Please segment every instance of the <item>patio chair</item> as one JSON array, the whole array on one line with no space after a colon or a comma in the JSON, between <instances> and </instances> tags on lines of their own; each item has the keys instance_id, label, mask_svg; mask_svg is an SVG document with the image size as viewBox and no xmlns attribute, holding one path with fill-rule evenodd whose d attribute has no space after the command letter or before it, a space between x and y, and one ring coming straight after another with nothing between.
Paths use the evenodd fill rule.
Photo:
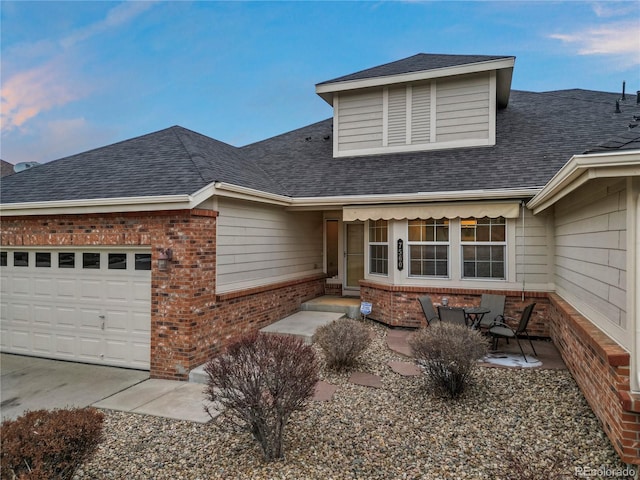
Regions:
<instances>
[{"instance_id":1,"label":"patio chair","mask_svg":"<svg viewBox=\"0 0 640 480\"><path fill-rule=\"evenodd\" d=\"M480 306L490 309L490 311L484 315L479 323L478 327L484 330L488 329L493 323L500 322L504 322L504 317L505 295L486 294L482 294Z\"/></svg>"},{"instance_id":2,"label":"patio chair","mask_svg":"<svg viewBox=\"0 0 640 480\"><path fill-rule=\"evenodd\" d=\"M438 315L441 321L460 325L466 328L467 324L467 319L464 308L458 307L450 307L438 306Z\"/></svg>"},{"instance_id":3,"label":"patio chair","mask_svg":"<svg viewBox=\"0 0 640 480\"><path fill-rule=\"evenodd\" d=\"M509 326L503 321L494 323L489 329L488 333L493 337L493 349L496 350L499 337L508 339L515 338L526 363L528 361L519 340L519 335L524 333L528 339L534 355L537 355L530 337L527 331L527 327L536 303L533 303L524 308L518 326L515 330Z\"/></svg>"},{"instance_id":4,"label":"patio chair","mask_svg":"<svg viewBox=\"0 0 640 480\"><path fill-rule=\"evenodd\" d=\"M422 296L418 298L427 321L427 324L431 324L433 321L438 319L438 315L436 312L431 299L429 295L425 296Z\"/></svg>"}]
</instances>

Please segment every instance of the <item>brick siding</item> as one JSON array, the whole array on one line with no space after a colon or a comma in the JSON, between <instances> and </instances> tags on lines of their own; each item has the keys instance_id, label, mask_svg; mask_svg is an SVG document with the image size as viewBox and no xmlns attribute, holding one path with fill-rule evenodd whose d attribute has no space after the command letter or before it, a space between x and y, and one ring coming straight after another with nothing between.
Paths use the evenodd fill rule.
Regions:
<instances>
[{"instance_id":1,"label":"brick siding","mask_svg":"<svg viewBox=\"0 0 640 480\"><path fill-rule=\"evenodd\" d=\"M640 395L630 392L630 354L610 338L556 294L550 294L549 314L551 337L593 411L600 421L613 446L623 461L631 464L640 465Z\"/></svg>"},{"instance_id":2,"label":"brick siding","mask_svg":"<svg viewBox=\"0 0 640 480\"><path fill-rule=\"evenodd\" d=\"M223 349L240 334L261 328L297 310L301 303L324 293L324 275L320 275L224 295L216 295L216 212L207 210L182 210L176 211L121 213L115 214L2 217L1 244L5 246L52 247L66 246L85 247L109 247L148 246L152 254L151 289L151 304L150 373L153 378L186 380L191 369L205 362L211 354ZM167 271L158 271L157 261L160 249L173 249L173 258Z\"/></svg>"},{"instance_id":3,"label":"brick siding","mask_svg":"<svg viewBox=\"0 0 640 480\"><path fill-rule=\"evenodd\" d=\"M441 304L443 298L448 298L449 306L479 306L482 293L505 295L505 317L511 317L506 320L511 326L516 327L525 306L535 301L536 305L527 329L531 336L540 337L550 337L547 316L548 301L546 292L525 292L523 300L521 291L491 290L481 291L469 289L393 286L379 284L367 281L361 281L361 300L372 303L372 312L369 317L391 326L400 327L418 328L426 325L426 320L417 297L429 295L436 307Z\"/></svg>"}]
</instances>

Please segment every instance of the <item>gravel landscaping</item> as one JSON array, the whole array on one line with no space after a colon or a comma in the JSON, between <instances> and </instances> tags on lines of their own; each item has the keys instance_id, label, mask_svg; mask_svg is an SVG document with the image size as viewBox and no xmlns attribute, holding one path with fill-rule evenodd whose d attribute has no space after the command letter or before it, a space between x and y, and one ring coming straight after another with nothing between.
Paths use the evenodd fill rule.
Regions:
<instances>
[{"instance_id":1,"label":"gravel landscaping","mask_svg":"<svg viewBox=\"0 0 640 480\"><path fill-rule=\"evenodd\" d=\"M353 370L340 373L323 370L321 375L324 380L339 387L330 401L312 401L306 411L294 414L287 428L284 462L264 462L259 446L249 434L235 431L224 420L200 424L141 415L106 411L104 440L93 457L75 474L74 479L369 479L424 479L579 478L576 469L625 469L568 371L564 370L478 368L471 386L460 399L453 401L435 396L427 390L423 376L402 376L388 366L388 361L408 361L405 357L388 349L385 342L386 328L371 322L376 338ZM348 379L354 371L380 375L382 388L373 388L349 383Z\"/></svg>"}]
</instances>

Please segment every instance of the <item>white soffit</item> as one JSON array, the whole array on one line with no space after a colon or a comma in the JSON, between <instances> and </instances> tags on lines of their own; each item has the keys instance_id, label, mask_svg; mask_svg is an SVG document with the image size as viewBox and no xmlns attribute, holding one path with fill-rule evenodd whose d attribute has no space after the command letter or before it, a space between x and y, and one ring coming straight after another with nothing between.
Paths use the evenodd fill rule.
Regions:
<instances>
[{"instance_id":1,"label":"white soffit","mask_svg":"<svg viewBox=\"0 0 640 480\"><path fill-rule=\"evenodd\" d=\"M377 206L361 206L343 207L343 221L370 220L396 220L422 218L445 218L492 217L518 218L521 206L519 202L497 203L476 203L434 204Z\"/></svg>"}]
</instances>

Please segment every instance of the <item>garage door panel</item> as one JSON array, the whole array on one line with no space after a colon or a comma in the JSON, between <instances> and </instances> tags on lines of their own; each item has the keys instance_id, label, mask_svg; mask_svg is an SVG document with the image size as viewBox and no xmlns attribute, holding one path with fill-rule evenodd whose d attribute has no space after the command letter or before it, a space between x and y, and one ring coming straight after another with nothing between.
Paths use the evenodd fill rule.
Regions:
<instances>
[{"instance_id":1,"label":"garage door panel","mask_svg":"<svg viewBox=\"0 0 640 480\"><path fill-rule=\"evenodd\" d=\"M73 357L75 352L75 335L64 335L58 333L55 337L55 349L54 353L59 356L63 356L65 358Z\"/></svg>"},{"instance_id":2,"label":"garage door panel","mask_svg":"<svg viewBox=\"0 0 640 480\"><path fill-rule=\"evenodd\" d=\"M55 290L55 279L35 278L33 284L34 282L34 296L40 298L45 297L49 298L53 297Z\"/></svg>"},{"instance_id":3,"label":"garage door panel","mask_svg":"<svg viewBox=\"0 0 640 480\"><path fill-rule=\"evenodd\" d=\"M53 335L49 333L39 332L33 332L33 342L32 347L34 352L42 354L48 355L54 352L55 339Z\"/></svg>"},{"instance_id":4,"label":"garage door panel","mask_svg":"<svg viewBox=\"0 0 640 480\"><path fill-rule=\"evenodd\" d=\"M21 296L24 297L28 297L30 294L30 288L29 290L30 283L28 278L21 276L13 276L10 282L11 287L10 288L11 295L15 297Z\"/></svg>"},{"instance_id":5,"label":"garage door panel","mask_svg":"<svg viewBox=\"0 0 640 480\"><path fill-rule=\"evenodd\" d=\"M122 333L128 331L129 321L129 312L126 311L108 310L106 314L105 329L110 333Z\"/></svg>"},{"instance_id":6,"label":"garage door panel","mask_svg":"<svg viewBox=\"0 0 640 480\"><path fill-rule=\"evenodd\" d=\"M31 307L27 304L17 303L13 303L9 309L9 314L12 320L11 323L16 325L25 324L29 324L31 315Z\"/></svg>"},{"instance_id":7,"label":"garage door panel","mask_svg":"<svg viewBox=\"0 0 640 480\"><path fill-rule=\"evenodd\" d=\"M55 324L54 319L54 309L52 306L42 305L33 305L33 313L34 325L38 327L48 326L52 328Z\"/></svg>"},{"instance_id":8,"label":"garage door panel","mask_svg":"<svg viewBox=\"0 0 640 480\"><path fill-rule=\"evenodd\" d=\"M103 285L102 287L103 282L96 280L83 279L81 283L81 287L80 289L81 293L80 295L82 299L89 299L93 300L100 299L104 290Z\"/></svg>"},{"instance_id":9,"label":"garage door panel","mask_svg":"<svg viewBox=\"0 0 640 480\"><path fill-rule=\"evenodd\" d=\"M9 338L10 348L16 352L28 352L31 347L31 333L29 330L17 329L12 329Z\"/></svg>"},{"instance_id":10,"label":"garage door panel","mask_svg":"<svg viewBox=\"0 0 640 480\"><path fill-rule=\"evenodd\" d=\"M78 324L78 309L71 307L59 306L55 306L55 321L56 327L64 329L75 329Z\"/></svg>"},{"instance_id":11,"label":"garage door panel","mask_svg":"<svg viewBox=\"0 0 640 480\"><path fill-rule=\"evenodd\" d=\"M108 300L113 301L120 301L125 302L129 300L130 294L130 283L121 281L106 281L107 291L107 296Z\"/></svg>"},{"instance_id":12,"label":"garage door panel","mask_svg":"<svg viewBox=\"0 0 640 480\"><path fill-rule=\"evenodd\" d=\"M76 298L77 294L77 288L76 281L72 279L62 278L58 277L56 280L56 297L63 299L72 299Z\"/></svg>"},{"instance_id":13,"label":"garage door panel","mask_svg":"<svg viewBox=\"0 0 640 480\"><path fill-rule=\"evenodd\" d=\"M132 300L136 301L147 302L151 295L150 279L144 282L138 281L133 282L132 287L132 296L133 296Z\"/></svg>"}]
</instances>

